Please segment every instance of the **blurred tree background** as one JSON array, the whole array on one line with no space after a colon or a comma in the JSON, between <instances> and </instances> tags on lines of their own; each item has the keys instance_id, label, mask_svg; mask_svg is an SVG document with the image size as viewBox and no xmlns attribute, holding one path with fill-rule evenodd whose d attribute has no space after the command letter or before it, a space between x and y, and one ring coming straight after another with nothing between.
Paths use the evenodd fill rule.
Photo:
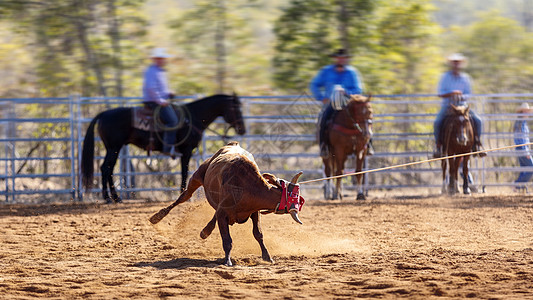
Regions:
<instances>
[{"instance_id":1,"label":"blurred tree background","mask_svg":"<svg viewBox=\"0 0 533 300\"><path fill-rule=\"evenodd\" d=\"M335 48L346 47L354 54L352 64L362 72L367 91L380 94L397 93L434 93L439 75L446 67L444 57L451 52L462 51L470 58L467 70L475 80L475 93L528 91L533 79L530 50L533 46L532 23L533 0L315 0L197 0L193 1L177 0L2 0L0 4L0 60L3 83L0 87L0 97L63 96L78 93L89 96L140 96L142 73L149 61L147 57L151 47L166 46L174 56L168 68L172 88L179 94L206 94L236 91L241 94L264 95L306 92L308 83L320 67L330 62L328 55Z\"/></svg>"},{"instance_id":2,"label":"blurred tree background","mask_svg":"<svg viewBox=\"0 0 533 300\"><path fill-rule=\"evenodd\" d=\"M308 83L320 68L332 62L329 56L336 48L343 47L353 54L351 63L362 73L365 93L382 94L435 94L440 75L447 67L445 57L454 52L463 52L468 58L467 72L473 77L475 94L531 92L533 81L533 0L160 0L0 0L0 98L51 97L67 97L71 95L140 97L143 72L150 62L149 53L153 47L164 47L173 55L167 67L171 88L179 95L207 95L220 92L254 96L265 95L308 94ZM431 133L431 122L405 122L392 126L388 123L375 124L375 132L398 133ZM380 151L400 152L409 150L424 151L431 148L424 139L393 143L382 139L373 145ZM438 105L396 105L387 108L377 104L373 107L377 113L416 113L423 117L438 110ZM69 114L68 107L30 104L16 115L65 117ZM21 157L28 157L36 150L41 157L55 155L66 156L70 150L66 144L59 149L52 149L50 145L37 143L17 148ZM65 136L71 131L68 125L54 126L40 124L35 128L17 128L23 135L31 131L36 137ZM45 161L20 164L17 169L33 173L57 167ZM483 107L484 113L511 112L512 106L499 104ZM388 165L407 162L408 158L391 158L384 161L376 160L376 165ZM157 167L137 165L136 169L160 169L178 168L163 161ZM315 132L314 124L310 123L293 130L298 134ZM104 107L83 107L83 116L93 116ZM257 114L278 114L270 106L253 112ZM259 134L274 128L256 126L248 131ZM499 131L509 131L510 121L498 122ZM311 142L296 151L304 152L317 145ZM280 122L280 132L286 132L288 125ZM509 165L513 162L500 161L494 165ZM315 115L315 111L305 111L304 115ZM423 180L414 174L413 182ZM66 160L63 167L68 170L70 166ZM304 163L319 164L316 160Z\"/></svg>"}]
</instances>

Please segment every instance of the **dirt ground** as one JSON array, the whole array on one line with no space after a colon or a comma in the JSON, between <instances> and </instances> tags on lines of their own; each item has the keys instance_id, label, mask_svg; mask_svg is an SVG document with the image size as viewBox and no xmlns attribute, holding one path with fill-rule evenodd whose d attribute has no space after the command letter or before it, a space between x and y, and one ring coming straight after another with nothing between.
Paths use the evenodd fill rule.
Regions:
<instances>
[{"instance_id":1,"label":"dirt ground","mask_svg":"<svg viewBox=\"0 0 533 300\"><path fill-rule=\"evenodd\" d=\"M438 195L400 196L382 194L371 195L367 201L328 201L308 199L300 215L303 225L296 224L288 215L267 215L262 218L266 245L275 261L272 265L261 260L259 247L251 234L251 222L230 227L234 242L233 267L222 266L223 249L217 229L206 241L199 238L199 232L212 216L213 210L203 201L188 202L176 207L160 224L152 225L147 221L151 215L170 203L131 201L118 205L91 204L23 205L0 205L0 294L3 299L56 298L123 299L127 298L222 299L305 299L401 298L424 299L468 298L485 299L533 299L533 196L516 194L460 196L449 198Z\"/></svg>"}]
</instances>

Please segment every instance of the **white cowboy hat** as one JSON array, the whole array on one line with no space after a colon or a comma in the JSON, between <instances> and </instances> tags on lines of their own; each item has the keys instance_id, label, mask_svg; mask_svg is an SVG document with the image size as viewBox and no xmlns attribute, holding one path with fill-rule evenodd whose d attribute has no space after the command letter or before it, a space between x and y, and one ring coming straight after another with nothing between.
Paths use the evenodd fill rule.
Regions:
<instances>
[{"instance_id":1,"label":"white cowboy hat","mask_svg":"<svg viewBox=\"0 0 533 300\"><path fill-rule=\"evenodd\" d=\"M459 53L454 53L450 55L447 58L448 61L465 61L466 59L466 58L463 54Z\"/></svg>"},{"instance_id":2,"label":"white cowboy hat","mask_svg":"<svg viewBox=\"0 0 533 300\"><path fill-rule=\"evenodd\" d=\"M526 112L530 112L532 111L528 103L526 102L522 103L521 105L517 110L518 113Z\"/></svg>"},{"instance_id":3,"label":"white cowboy hat","mask_svg":"<svg viewBox=\"0 0 533 300\"><path fill-rule=\"evenodd\" d=\"M151 56L149 57L154 58L169 58L172 56L168 54L167 54L164 48L154 48L152 51Z\"/></svg>"}]
</instances>

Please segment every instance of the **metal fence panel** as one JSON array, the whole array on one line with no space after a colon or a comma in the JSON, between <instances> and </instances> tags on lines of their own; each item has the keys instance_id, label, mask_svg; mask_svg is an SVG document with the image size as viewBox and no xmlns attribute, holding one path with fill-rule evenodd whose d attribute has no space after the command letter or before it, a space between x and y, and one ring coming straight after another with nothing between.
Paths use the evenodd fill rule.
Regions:
<instances>
[{"instance_id":1,"label":"metal fence panel","mask_svg":"<svg viewBox=\"0 0 533 300\"><path fill-rule=\"evenodd\" d=\"M67 98L48 98L0 99L1 116L0 121L0 142L3 152L0 158L0 195L4 203L53 201L58 199L99 200L99 187L86 191L82 188L79 174L82 144L88 124L98 112L115 107L140 105L141 98L118 98L84 97L74 95ZM322 105L305 95L288 95L284 96L269 96L241 97L248 134L234 137L247 149L253 153L262 171L288 177L298 170L304 170L304 180L322 177L323 173L315 138L316 117ZM441 102L435 95L375 95L372 101L374 108L374 144L377 154L367 159L367 170L429 158L433 150L432 124ZM122 150L115 175L122 197L133 197L135 193L151 196L160 191L164 197L177 194L179 163L156 153L149 157L141 150L134 147L128 147ZM513 144L512 124L520 117L514 110L523 102L533 102L533 94L474 95L470 101L473 108L484 120L484 130L483 141L486 149ZM429 163L411 167L367 174L367 188L374 189L415 188L437 188L441 186L440 163ZM513 150L491 152L486 159L473 159L471 168L478 186L489 187L513 186L518 171L531 171L531 168L519 168L516 157L523 153ZM222 132L225 125L222 120L216 120L204 137L191 162L191 171L226 142L213 132ZM95 164L100 165L104 154L102 145L97 143ZM306 189L321 188L321 183L302 187ZM353 172L353 162L348 161L346 172ZM195 97L179 96L180 101L190 101ZM351 179L344 179L345 188L350 189ZM95 179L101 175L96 171Z\"/></svg>"}]
</instances>

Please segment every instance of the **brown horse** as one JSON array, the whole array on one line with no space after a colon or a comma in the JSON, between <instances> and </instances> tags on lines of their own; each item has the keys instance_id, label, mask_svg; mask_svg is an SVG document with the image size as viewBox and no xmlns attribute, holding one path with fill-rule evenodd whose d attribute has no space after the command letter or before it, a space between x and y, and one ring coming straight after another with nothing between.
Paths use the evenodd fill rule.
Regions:
<instances>
[{"instance_id":1,"label":"brown horse","mask_svg":"<svg viewBox=\"0 0 533 300\"><path fill-rule=\"evenodd\" d=\"M456 106L452 104L450 109L443 122L443 130L441 135L443 148L443 153L448 156L467 153L471 152L474 141L474 133L472 124L469 113L469 107L465 105L461 106ZM471 194L468 181L468 162L470 155L454 158L448 158L449 168L449 184L446 188L446 160L442 160L443 181L442 190L443 193L455 194L459 192L458 185L458 172L461 162L463 170L463 194Z\"/></svg>"},{"instance_id":2,"label":"brown horse","mask_svg":"<svg viewBox=\"0 0 533 300\"><path fill-rule=\"evenodd\" d=\"M360 95L352 95L348 103L339 111L334 114L333 120L326 128L328 137L327 142L329 149L329 156L322 158L325 168L326 177L342 175L344 171L344 165L346 160L349 155L354 154L356 158L355 167L356 172L361 172L364 159L368 148L368 144L372 134L371 126L372 122L372 110L370 102L371 96L367 97ZM324 195L326 199L342 199L341 186L341 178L336 178L336 187L332 187L330 180L327 180L324 189ZM362 182L363 174L356 175L358 192L357 199L361 201L365 199Z\"/></svg>"}]
</instances>

